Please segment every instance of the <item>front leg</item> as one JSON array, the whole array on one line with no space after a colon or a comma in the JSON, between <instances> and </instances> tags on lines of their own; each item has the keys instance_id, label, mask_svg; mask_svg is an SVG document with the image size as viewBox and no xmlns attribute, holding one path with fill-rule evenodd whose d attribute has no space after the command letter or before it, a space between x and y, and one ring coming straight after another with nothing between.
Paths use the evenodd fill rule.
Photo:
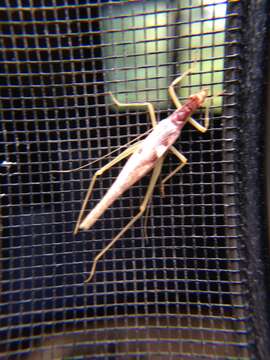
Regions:
<instances>
[{"instance_id":1,"label":"front leg","mask_svg":"<svg viewBox=\"0 0 270 360\"><path fill-rule=\"evenodd\" d=\"M175 79L170 85L168 89L169 93L170 96L173 102L177 109L181 108L183 106L182 105L175 91L175 86L179 84L185 77L191 73L192 73L193 69L196 64L196 60L190 69L186 70L183 74ZM189 123L199 131L203 133L206 132L209 126L209 107L210 106L206 107L206 113L204 121L204 126L201 125L201 124L191 117L188 120ZM179 156L175 154L175 155L179 157Z\"/></svg>"}]
</instances>

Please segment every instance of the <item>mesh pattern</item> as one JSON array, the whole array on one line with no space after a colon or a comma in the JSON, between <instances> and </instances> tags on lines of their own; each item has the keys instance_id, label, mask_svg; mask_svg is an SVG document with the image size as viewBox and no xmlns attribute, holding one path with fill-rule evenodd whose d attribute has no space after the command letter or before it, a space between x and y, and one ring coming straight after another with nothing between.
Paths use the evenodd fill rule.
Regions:
<instances>
[{"instance_id":1,"label":"mesh pattern","mask_svg":"<svg viewBox=\"0 0 270 360\"><path fill-rule=\"evenodd\" d=\"M211 1L150 1L144 4L134 1L45 1L43 9L35 2L9 0L1 11L1 67L2 185L1 189L2 257L0 334L3 358L51 359L62 358L124 359L147 358L216 359L253 358L252 339L247 310L245 279L241 274L242 261L237 192L234 185L235 165L236 106L233 97L237 84L232 80L237 72L238 32L240 25L240 3L220 1L224 11L221 15ZM161 199L158 187L153 196L145 237L142 218L129 230L99 264L93 284L83 284L93 258L123 227L136 212L146 190L149 176L142 180L113 205L91 230L75 237L71 234L91 177L106 161L95 164L78 172L62 173L57 170L75 168L104 155L149 129L149 120L145 111L115 110L108 99L108 91L112 91L123 101L153 101L159 119L164 118L174 110L167 94L167 86L178 74L192 63L195 48L200 55L194 75L184 82L179 93L180 99L206 85L212 90L225 89L229 94L224 102L213 102L211 109L211 125L208 133L200 134L190 126L186 127L176 145L188 158L189 164L166 185L166 196ZM93 194L91 205L97 203L122 167L121 162L100 178ZM168 156L162 173L163 177L175 168L178 160ZM217 28L218 21L224 25L224 29ZM194 116L199 120L203 111Z\"/></svg>"}]
</instances>

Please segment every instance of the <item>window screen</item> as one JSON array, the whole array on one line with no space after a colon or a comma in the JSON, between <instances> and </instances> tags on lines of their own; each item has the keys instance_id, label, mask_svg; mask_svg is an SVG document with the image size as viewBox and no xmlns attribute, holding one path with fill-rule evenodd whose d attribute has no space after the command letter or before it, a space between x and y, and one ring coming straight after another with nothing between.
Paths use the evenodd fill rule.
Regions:
<instances>
[{"instance_id":1,"label":"window screen","mask_svg":"<svg viewBox=\"0 0 270 360\"><path fill-rule=\"evenodd\" d=\"M1 359L192 359L259 359L265 353L263 311L264 289L260 287L262 306L255 305L256 289L249 272L249 264L251 251L244 232L246 219L242 210L242 167L239 152L243 115L241 108L251 67L243 71L244 39L248 45L263 21L264 1L260 6L251 0L249 7L240 1L206 0L138 1L45 0L41 3L34 0L7 0L1 7L1 164L1 306L0 325ZM113 159L117 152L78 171L72 171L113 151L150 129L151 125L146 109L116 109L110 97L110 91L122 102L152 102L159 121L176 110L168 94L168 84L193 65L193 72L176 88L180 101L207 86L211 95L224 94L210 101L210 128L203 135L188 123L174 146L188 158L188 164L166 184L165 195L161 196L159 182L152 197L147 217L143 217L132 226L98 264L92 283L84 284L95 257L137 212L151 178L147 175L111 206L91 230L73 235L74 227L91 179L97 170ZM88 211L100 200L123 166L121 161L99 178L87 207ZM164 163L161 179L166 177L178 164L177 159L169 154ZM197 121L202 121L206 111L202 108L193 115ZM247 29L247 23L252 29L243 36L242 29Z\"/></svg>"}]
</instances>

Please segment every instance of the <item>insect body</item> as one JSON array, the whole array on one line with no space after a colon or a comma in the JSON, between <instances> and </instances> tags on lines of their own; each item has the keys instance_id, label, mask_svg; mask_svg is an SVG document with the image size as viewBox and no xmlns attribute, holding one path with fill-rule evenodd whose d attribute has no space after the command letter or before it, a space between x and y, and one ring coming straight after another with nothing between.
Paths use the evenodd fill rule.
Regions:
<instances>
[{"instance_id":1,"label":"insect body","mask_svg":"<svg viewBox=\"0 0 270 360\"><path fill-rule=\"evenodd\" d=\"M115 181L100 202L96 206L87 216L80 225L78 229L86 230L90 229L105 211L116 200L128 189L138 181L151 170L153 169L157 162L167 151L179 136L183 127L187 120L196 109L202 105L207 95L207 90L203 90L199 93L191 96L189 100L180 108L167 118L158 123L150 134L139 144L137 149L131 156L125 165Z\"/></svg>"},{"instance_id":2,"label":"insect body","mask_svg":"<svg viewBox=\"0 0 270 360\"><path fill-rule=\"evenodd\" d=\"M157 123L155 116L153 105L149 103L136 103L126 104L118 102L112 94L113 102L118 106L123 106L134 107L143 106L147 107L153 127L152 131L145 139L134 144L127 149L108 164L96 172L91 182L81 210L77 222L74 232L76 234L79 229L86 230L90 229L105 211L117 199L128 189L145 175L153 169L153 171L149 185L139 211L110 243L95 257L91 272L86 281L87 283L94 277L97 262L132 225L144 212L151 197L156 183L160 173L165 154L169 151L173 153L180 161L180 165L175 170L162 180L161 184L162 190L165 183L170 178L186 164L188 160L173 145L176 140L179 136L184 125L189 121L198 131L205 132L209 126L208 112L202 126L190 117L195 110L202 106L206 99L207 95L207 89L204 89L197 93L190 96L182 106L177 97L173 87L185 76L192 71L188 70L184 74L173 81L169 88L169 93L173 101L177 108L177 110L167 118ZM131 156L114 182L102 199L82 221L83 214L88 201L91 195L96 179L116 163L127 157Z\"/></svg>"}]
</instances>

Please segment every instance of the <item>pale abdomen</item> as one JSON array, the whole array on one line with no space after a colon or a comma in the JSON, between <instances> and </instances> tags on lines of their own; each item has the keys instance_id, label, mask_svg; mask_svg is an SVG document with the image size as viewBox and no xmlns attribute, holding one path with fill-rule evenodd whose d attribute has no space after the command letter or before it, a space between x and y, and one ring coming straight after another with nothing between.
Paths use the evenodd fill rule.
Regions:
<instances>
[{"instance_id":1,"label":"pale abdomen","mask_svg":"<svg viewBox=\"0 0 270 360\"><path fill-rule=\"evenodd\" d=\"M115 181L100 201L86 217L80 225L80 229L87 230L94 225L94 224L113 203L116 200L128 189L149 172L155 165L158 159L165 154L168 149L175 141L179 135L180 129L167 118L160 122L141 144L139 148L128 160Z\"/></svg>"}]
</instances>

